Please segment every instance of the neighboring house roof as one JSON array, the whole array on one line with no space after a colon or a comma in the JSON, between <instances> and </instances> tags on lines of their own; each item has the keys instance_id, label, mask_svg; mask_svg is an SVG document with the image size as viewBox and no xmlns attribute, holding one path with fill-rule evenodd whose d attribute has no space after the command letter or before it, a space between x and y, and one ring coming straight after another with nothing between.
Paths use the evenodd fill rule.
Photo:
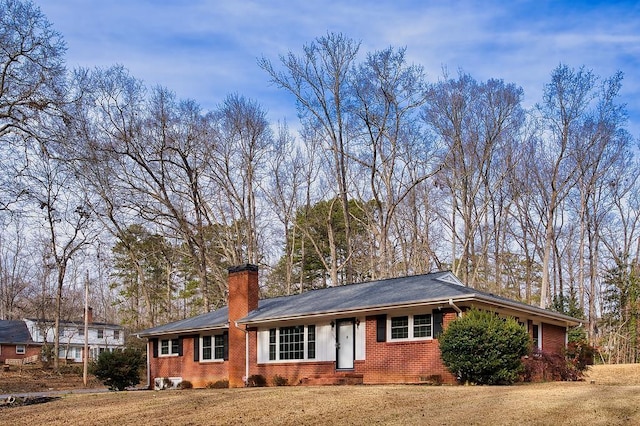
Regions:
<instances>
[{"instance_id":1,"label":"neighboring house roof","mask_svg":"<svg viewBox=\"0 0 640 426\"><path fill-rule=\"evenodd\" d=\"M20 320L0 320L0 344L35 344L32 339L25 322Z\"/></svg>"},{"instance_id":2,"label":"neighboring house roof","mask_svg":"<svg viewBox=\"0 0 640 426\"><path fill-rule=\"evenodd\" d=\"M150 337L156 335L163 335L175 333L182 333L228 327L228 307L223 308L193 317L163 325L148 329L138 333L138 337Z\"/></svg>"},{"instance_id":3,"label":"neighboring house roof","mask_svg":"<svg viewBox=\"0 0 640 426\"><path fill-rule=\"evenodd\" d=\"M123 330L125 328L122 326L117 324L100 322L91 322L87 325L91 328L100 327L104 328L117 329ZM60 327L80 327L84 326L84 321L80 320L81 321L60 321ZM40 324L47 324L54 325L55 321L47 319L43 319L25 318L25 320Z\"/></svg>"},{"instance_id":4,"label":"neighboring house roof","mask_svg":"<svg viewBox=\"0 0 640 426\"><path fill-rule=\"evenodd\" d=\"M313 317L380 312L396 308L406 308L429 305L440 305L447 308L450 303L459 303L475 304L503 309L511 312L538 316L567 325L578 325L580 321L572 317L464 286L450 271L381 280L309 291L301 294L260 300L257 309L251 312L237 323L247 325L299 319ZM139 333L141 337L228 327L227 307L220 310L146 330Z\"/></svg>"}]
</instances>

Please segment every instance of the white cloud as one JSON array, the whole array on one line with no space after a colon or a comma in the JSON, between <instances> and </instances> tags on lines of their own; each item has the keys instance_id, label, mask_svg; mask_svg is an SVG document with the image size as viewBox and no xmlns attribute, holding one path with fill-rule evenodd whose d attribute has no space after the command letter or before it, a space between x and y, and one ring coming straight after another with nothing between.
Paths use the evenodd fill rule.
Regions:
<instances>
[{"instance_id":1,"label":"white cloud","mask_svg":"<svg viewBox=\"0 0 640 426\"><path fill-rule=\"evenodd\" d=\"M288 111L292 114L288 119L295 120L294 104L281 105L282 100L292 101L268 86L266 74L256 66L256 59L263 55L276 61L279 55L289 51L300 52L303 45L328 32L340 32L362 42L362 52L393 46L406 47L409 60L423 65L432 81L440 77L442 65L454 73L459 67L479 80L495 77L524 86L527 102L535 103L552 70L561 62L575 67L584 65L603 77L621 69L626 75L622 91L633 121L631 128L634 136L640 136L640 76L637 71L640 60L640 8L633 2L604 3L548 1L485 2L465 1L441 2L407 1L329 1L309 0L302 2L278 1L190 0L127 0L95 2L80 0L36 0L56 29L62 33L68 44L68 62L70 66L106 66L119 63L150 85L161 84L175 91L179 97L194 98L205 106L212 106L221 101L226 94L236 92L255 99L277 114Z\"/></svg>"}]
</instances>

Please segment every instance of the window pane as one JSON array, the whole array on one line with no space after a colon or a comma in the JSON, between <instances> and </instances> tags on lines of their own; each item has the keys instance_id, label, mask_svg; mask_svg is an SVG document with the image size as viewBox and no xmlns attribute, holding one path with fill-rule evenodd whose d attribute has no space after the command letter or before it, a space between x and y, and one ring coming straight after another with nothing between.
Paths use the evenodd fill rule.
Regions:
<instances>
[{"instance_id":1,"label":"window pane","mask_svg":"<svg viewBox=\"0 0 640 426\"><path fill-rule=\"evenodd\" d=\"M431 322L432 319L431 314L425 314L423 315L414 315L414 325L413 329L415 338L422 337L432 337L432 326Z\"/></svg>"},{"instance_id":2,"label":"window pane","mask_svg":"<svg viewBox=\"0 0 640 426\"><path fill-rule=\"evenodd\" d=\"M178 339L172 339L171 342L171 353L174 354L178 354L179 350L178 345L179 347L179 344Z\"/></svg>"},{"instance_id":3,"label":"window pane","mask_svg":"<svg viewBox=\"0 0 640 426\"><path fill-rule=\"evenodd\" d=\"M224 357L224 336L222 335L216 335L215 338L215 359L223 359Z\"/></svg>"},{"instance_id":4,"label":"window pane","mask_svg":"<svg viewBox=\"0 0 640 426\"><path fill-rule=\"evenodd\" d=\"M315 359L315 340L316 342L315 335L315 325L309 325L307 328L307 358L310 359Z\"/></svg>"},{"instance_id":5,"label":"window pane","mask_svg":"<svg viewBox=\"0 0 640 426\"><path fill-rule=\"evenodd\" d=\"M269 360L276 360L276 329L270 329L269 332Z\"/></svg>"},{"instance_id":6,"label":"window pane","mask_svg":"<svg viewBox=\"0 0 640 426\"><path fill-rule=\"evenodd\" d=\"M289 359L304 359L304 326L296 326L292 327L286 327L280 328L280 359L286 360Z\"/></svg>"},{"instance_id":7,"label":"window pane","mask_svg":"<svg viewBox=\"0 0 640 426\"><path fill-rule=\"evenodd\" d=\"M212 358L212 341L211 336L204 336L202 339L202 359L205 360L211 360Z\"/></svg>"},{"instance_id":8,"label":"window pane","mask_svg":"<svg viewBox=\"0 0 640 426\"><path fill-rule=\"evenodd\" d=\"M162 340L161 343L161 354L165 355L169 354L169 340Z\"/></svg>"},{"instance_id":9,"label":"window pane","mask_svg":"<svg viewBox=\"0 0 640 426\"><path fill-rule=\"evenodd\" d=\"M399 339L408 338L408 316L401 317L395 317L391 318L391 339Z\"/></svg>"}]
</instances>

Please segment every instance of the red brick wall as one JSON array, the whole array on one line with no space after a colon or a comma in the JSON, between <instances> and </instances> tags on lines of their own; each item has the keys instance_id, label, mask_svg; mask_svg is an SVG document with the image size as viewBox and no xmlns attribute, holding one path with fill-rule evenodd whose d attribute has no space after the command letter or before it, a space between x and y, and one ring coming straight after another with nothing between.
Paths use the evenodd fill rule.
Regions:
<instances>
[{"instance_id":1,"label":"red brick wall","mask_svg":"<svg viewBox=\"0 0 640 426\"><path fill-rule=\"evenodd\" d=\"M16 344L7 345L3 344L4 345L0 345L0 364L5 362L6 359L21 359L32 356L41 354L41 346L33 346L25 345L25 354L16 354Z\"/></svg>"},{"instance_id":2,"label":"red brick wall","mask_svg":"<svg viewBox=\"0 0 640 426\"><path fill-rule=\"evenodd\" d=\"M296 385L301 383L305 379L331 375L335 373L335 362L289 362L285 363L279 362L278 363L260 364L252 368L251 374L259 374L265 377L268 385L273 385L273 376L278 375L287 379L287 383L291 385Z\"/></svg>"},{"instance_id":3,"label":"red brick wall","mask_svg":"<svg viewBox=\"0 0 640 426\"><path fill-rule=\"evenodd\" d=\"M148 353L151 354L150 363L150 367L151 387L153 387L154 379L162 377L180 377L184 380L190 381L194 387L200 388L219 380L227 380L228 376L228 362L224 361L214 362L202 362L194 361L194 336L183 337L183 356L178 356L152 357L153 351L152 342L149 342Z\"/></svg>"},{"instance_id":4,"label":"red brick wall","mask_svg":"<svg viewBox=\"0 0 640 426\"><path fill-rule=\"evenodd\" d=\"M549 353L555 353L562 354L563 350L565 347L565 336L566 328L558 326L545 323L542 323L542 350Z\"/></svg>"},{"instance_id":5,"label":"red brick wall","mask_svg":"<svg viewBox=\"0 0 640 426\"><path fill-rule=\"evenodd\" d=\"M363 373L363 379L365 384L384 383L417 383L433 380L438 377L443 383L456 383L455 377L446 368L442 362L437 339L421 341L401 342L376 342L376 317L366 317L366 362L357 362L355 368L355 373ZM455 312L446 312L443 316L444 327L455 318Z\"/></svg>"}]
</instances>

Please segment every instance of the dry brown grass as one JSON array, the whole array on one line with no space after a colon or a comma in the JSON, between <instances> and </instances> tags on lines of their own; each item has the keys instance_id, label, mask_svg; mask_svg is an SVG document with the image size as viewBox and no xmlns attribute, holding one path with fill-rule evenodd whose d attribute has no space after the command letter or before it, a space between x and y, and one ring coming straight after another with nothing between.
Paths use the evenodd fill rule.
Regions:
<instances>
[{"instance_id":1,"label":"dry brown grass","mask_svg":"<svg viewBox=\"0 0 640 426\"><path fill-rule=\"evenodd\" d=\"M146 424L151 425L170 424L189 425L214 424L247 425L251 424L316 425L337 424L362 425L384 424L395 425L417 424L514 425L586 425L640 424L640 365L622 366L596 366L589 374L585 382L531 384L512 386L485 387L463 386L368 386L256 388L215 390L147 391L84 395L69 395L55 401L40 405L0 409L0 424L14 423L16 419L25 424L74 424L93 425L116 424L120 426Z\"/></svg>"}]
</instances>

